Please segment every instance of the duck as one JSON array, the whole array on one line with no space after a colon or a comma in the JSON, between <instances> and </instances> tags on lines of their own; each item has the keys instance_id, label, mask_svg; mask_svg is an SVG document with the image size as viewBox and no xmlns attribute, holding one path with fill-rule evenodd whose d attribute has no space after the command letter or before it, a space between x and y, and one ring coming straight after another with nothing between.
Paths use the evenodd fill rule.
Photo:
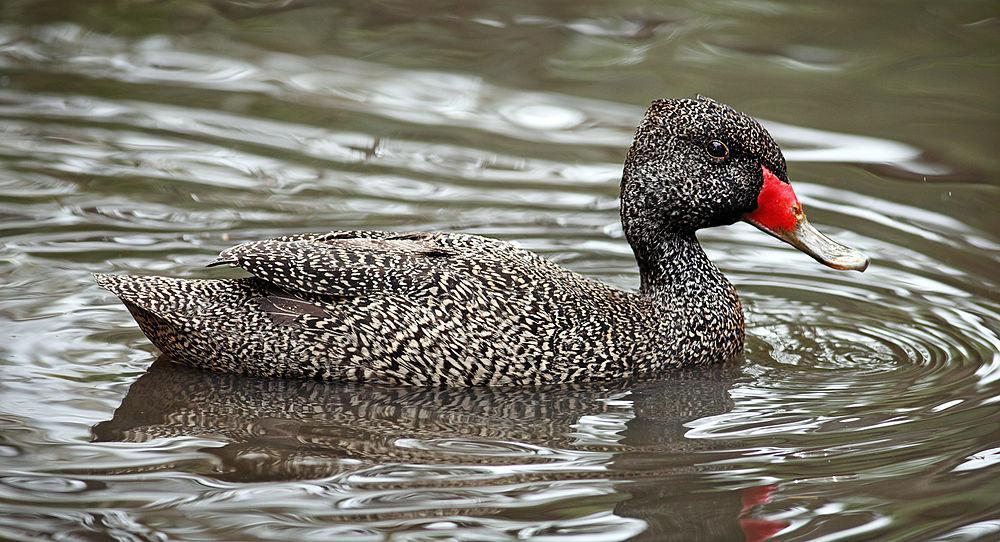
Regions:
<instances>
[{"instance_id":1,"label":"duck","mask_svg":"<svg viewBox=\"0 0 1000 542\"><path fill-rule=\"evenodd\" d=\"M94 274L95 281L121 300L147 338L169 359L195 368L266 378L293 378L422 386L527 386L655 377L675 369L717 364L738 356L744 348L744 314L736 289L708 257L696 237L697 230L746 222L834 269L865 271L870 261L863 253L829 239L810 224L788 178L785 156L758 120L719 101L700 97L653 100L641 120L625 157L620 189L620 220L638 267L639 289L631 292L577 273L509 242L466 233L351 230L300 234L243 243L224 250L208 266L234 266L249 275L237 278L189 279L145 275Z\"/></svg>"}]
</instances>

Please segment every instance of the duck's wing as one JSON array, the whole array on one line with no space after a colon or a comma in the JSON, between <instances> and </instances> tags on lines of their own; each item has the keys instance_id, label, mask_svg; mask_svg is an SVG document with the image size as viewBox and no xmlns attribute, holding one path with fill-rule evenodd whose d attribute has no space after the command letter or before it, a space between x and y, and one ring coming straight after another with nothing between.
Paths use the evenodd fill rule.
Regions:
<instances>
[{"instance_id":1,"label":"duck's wing","mask_svg":"<svg viewBox=\"0 0 1000 542\"><path fill-rule=\"evenodd\" d=\"M444 287L454 276L456 270L467 267L468 249L455 242L455 237L473 237L439 233L403 233L372 231L342 231L323 234L308 234L244 243L223 251L210 266L227 265L242 268L258 278L284 290L324 296L349 297L386 294L413 294Z\"/></svg>"}]
</instances>

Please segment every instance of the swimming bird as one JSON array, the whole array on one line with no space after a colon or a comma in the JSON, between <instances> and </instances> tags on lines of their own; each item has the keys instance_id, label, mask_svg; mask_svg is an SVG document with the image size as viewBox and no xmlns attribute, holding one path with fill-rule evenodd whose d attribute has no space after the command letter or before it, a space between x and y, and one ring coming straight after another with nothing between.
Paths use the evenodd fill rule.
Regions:
<instances>
[{"instance_id":1,"label":"swimming bird","mask_svg":"<svg viewBox=\"0 0 1000 542\"><path fill-rule=\"evenodd\" d=\"M121 299L147 337L170 359L199 368L264 377L289 377L415 385L530 385L601 380L654 375L676 368L717 363L740 354L744 341L744 316L736 290L704 252L694 232L743 220L835 269L864 271L868 257L826 237L809 224L789 181L784 155L767 131L753 118L713 99L702 98L653 100L639 125L624 161L620 213L626 240L633 250L640 275L639 291L625 291L566 269L511 243L470 234L435 232L345 231L295 235L244 243L223 251L210 266L227 265L247 271L250 277L196 280L163 277L97 274L96 281Z\"/></svg>"}]
</instances>

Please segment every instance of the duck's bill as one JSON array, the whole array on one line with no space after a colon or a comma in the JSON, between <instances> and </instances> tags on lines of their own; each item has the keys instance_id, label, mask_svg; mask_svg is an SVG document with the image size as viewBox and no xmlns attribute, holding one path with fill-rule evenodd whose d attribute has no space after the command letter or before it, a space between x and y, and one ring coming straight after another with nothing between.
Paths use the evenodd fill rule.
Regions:
<instances>
[{"instance_id":1,"label":"duck's bill","mask_svg":"<svg viewBox=\"0 0 1000 542\"><path fill-rule=\"evenodd\" d=\"M869 258L859 251L836 242L819 231L809 223L804 214L800 214L792 228L784 230L773 230L762 224L754 221L751 217L745 217L744 221L754 225L761 230L793 246L812 257L817 261L829 267L840 270L850 270L863 271L869 266Z\"/></svg>"},{"instance_id":2,"label":"duck's bill","mask_svg":"<svg viewBox=\"0 0 1000 542\"><path fill-rule=\"evenodd\" d=\"M755 210L743 216L743 220L811 256L820 263L835 269L865 271L870 260L862 253L852 248L839 244L818 231L808 221L789 182L781 180L766 167L762 165L763 183Z\"/></svg>"}]
</instances>

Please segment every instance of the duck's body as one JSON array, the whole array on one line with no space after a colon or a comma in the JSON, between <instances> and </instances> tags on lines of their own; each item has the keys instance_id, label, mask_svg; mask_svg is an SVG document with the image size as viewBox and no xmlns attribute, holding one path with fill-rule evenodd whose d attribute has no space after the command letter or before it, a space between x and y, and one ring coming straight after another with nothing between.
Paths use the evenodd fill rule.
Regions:
<instances>
[{"instance_id":1,"label":"duck's body","mask_svg":"<svg viewBox=\"0 0 1000 542\"><path fill-rule=\"evenodd\" d=\"M254 277L237 279L189 280L149 276L99 275L96 280L121 298L152 342L173 359L201 368L262 376L318 378L328 380L370 380L392 383L466 385L519 385L609 379L660 371L671 366L711 363L735 354L742 348L743 320L735 290L723 277L714 289L690 293L657 291L653 296L624 291L571 271L509 243L467 234L349 231L286 237L244 244L223 252L217 263L233 265L249 271ZM704 314L715 314L713 333L699 333L692 319Z\"/></svg>"},{"instance_id":2,"label":"duck's body","mask_svg":"<svg viewBox=\"0 0 1000 542\"><path fill-rule=\"evenodd\" d=\"M350 231L300 235L242 244L223 252L213 265L229 265L247 270L252 278L197 280L98 274L97 281L122 299L150 340L172 359L200 368L262 376L374 381L401 384L508 385L598 380L656 373L668 368L718 362L740 353L744 341L743 316L735 289L705 255L693 233L698 229L745 219L836 267L858 268L860 264L815 240L786 181L784 159L766 132L754 120L713 100L654 101L627 156L622 185L622 220L627 238L636 255L642 282L639 292L626 292L568 270L509 243L468 234ZM728 139L723 159L719 150L715 137ZM785 231L788 213L793 213L794 230ZM773 206L763 194L777 192Z\"/></svg>"}]
</instances>

